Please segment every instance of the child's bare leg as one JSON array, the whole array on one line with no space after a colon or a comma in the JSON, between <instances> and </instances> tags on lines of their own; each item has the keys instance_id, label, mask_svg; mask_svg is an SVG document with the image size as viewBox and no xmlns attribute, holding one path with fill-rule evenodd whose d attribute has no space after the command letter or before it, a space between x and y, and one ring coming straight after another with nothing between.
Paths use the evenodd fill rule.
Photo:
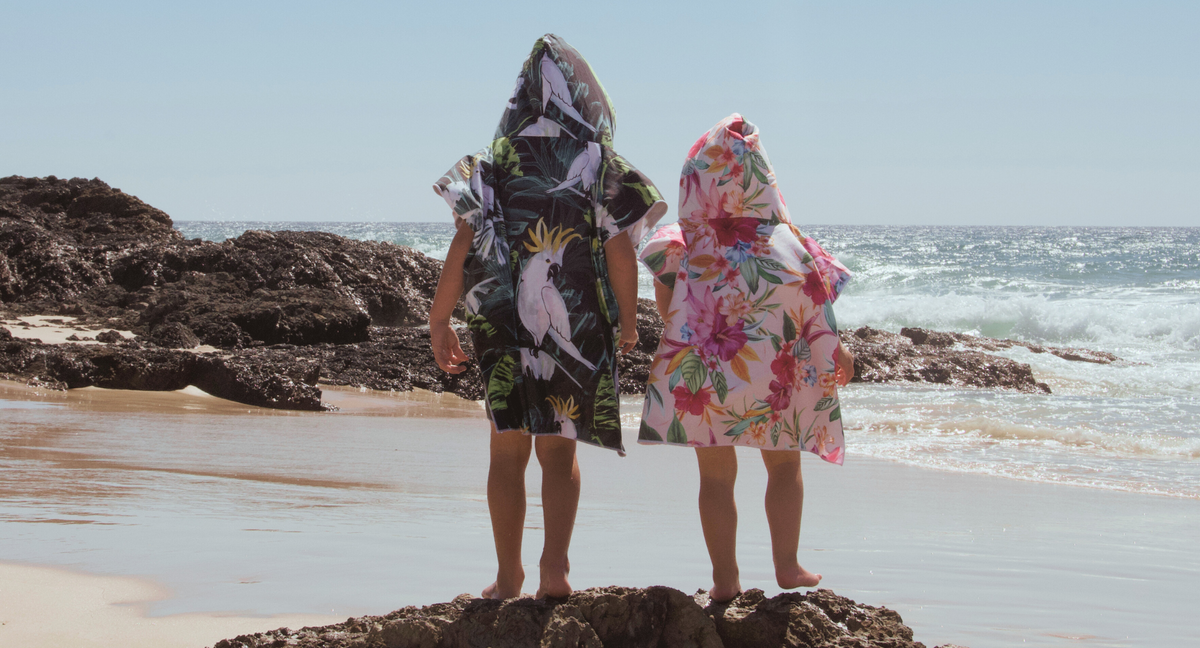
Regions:
<instances>
[{"instance_id":1,"label":"child's bare leg","mask_svg":"<svg viewBox=\"0 0 1200 648\"><path fill-rule=\"evenodd\" d=\"M732 446L697 448L700 477L699 509L704 536L713 567L713 586L709 593L713 601L722 602L730 600L737 596L741 590L738 566L736 560L736 543L737 511L734 496L734 488L737 472L737 460L735 450Z\"/></svg>"},{"instance_id":2,"label":"child's bare leg","mask_svg":"<svg viewBox=\"0 0 1200 648\"><path fill-rule=\"evenodd\" d=\"M530 438L518 431L509 431L498 435L493 427L490 448L490 463L487 493L498 563L497 580L481 593L484 598L504 599L519 596L524 579L521 555L521 549L526 508L525 471L530 455L532 443Z\"/></svg>"},{"instance_id":3,"label":"child's bare leg","mask_svg":"<svg viewBox=\"0 0 1200 648\"><path fill-rule=\"evenodd\" d=\"M789 589L804 586L809 587L818 585L822 575L809 572L799 565L797 556L803 503L803 485L800 464L800 453L796 451L765 451L761 453L768 473L768 480L765 499L766 513L772 541L772 549L777 581L780 588Z\"/></svg>"},{"instance_id":4,"label":"child's bare leg","mask_svg":"<svg viewBox=\"0 0 1200 648\"><path fill-rule=\"evenodd\" d=\"M535 439L536 453L542 469L542 500L544 519L545 541L540 563L540 584L536 597L565 597L571 595L572 589L567 579L569 571L568 552L580 496L580 474L576 458L576 440L554 436L546 436Z\"/></svg>"}]
</instances>

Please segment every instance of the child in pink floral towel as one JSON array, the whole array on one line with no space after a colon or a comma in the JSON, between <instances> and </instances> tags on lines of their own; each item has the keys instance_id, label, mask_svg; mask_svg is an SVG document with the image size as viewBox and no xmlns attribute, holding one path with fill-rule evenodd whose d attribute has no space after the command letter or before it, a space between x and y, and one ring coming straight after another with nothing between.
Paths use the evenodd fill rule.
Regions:
<instances>
[{"instance_id":1,"label":"child in pink floral towel","mask_svg":"<svg viewBox=\"0 0 1200 648\"><path fill-rule=\"evenodd\" d=\"M713 569L712 600L725 601L741 592L735 552L737 516L734 493L737 464L734 446L760 448L768 473L766 505L778 585L784 589L816 585L822 577L799 566L797 556L803 493L799 450L807 450L836 465L843 462L844 447L837 389L853 377L853 358L840 343L831 305L851 275L846 268L793 226L755 127L735 113L712 128L691 147L682 172L678 224L659 229L641 253L641 259L655 275L656 297L665 327L649 376L639 443L695 446L701 474L700 515Z\"/></svg>"}]
</instances>

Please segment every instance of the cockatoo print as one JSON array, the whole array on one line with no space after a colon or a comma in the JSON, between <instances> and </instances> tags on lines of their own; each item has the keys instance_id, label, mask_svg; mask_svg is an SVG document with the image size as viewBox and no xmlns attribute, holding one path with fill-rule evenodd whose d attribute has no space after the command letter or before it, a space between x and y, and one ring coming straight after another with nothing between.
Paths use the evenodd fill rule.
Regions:
<instances>
[{"instance_id":1,"label":"cockatoo print","mask_svg":"<svg viewBox=\"0 0 1200 648\"><path fill-rule=\"evenodd\" d=\"M522 349L524 366L527 354L535 377L546 378L553 374L553 366L547 365L545 359L550 357L541 350L546 336L550 337L561 350L592 371L596 366L584 358L571 339L571 327L565 302L553 280L560 270L566 243L583 237L572 229L562 229L560 225L548 230L543 219L539 219L537 226L530 233L531 242L524 243L527 250L532 253L521 274L517 288L517 305L519 318L523 326L531 333L537 347L528 354Z\"/></svg>"},{"instance_id":2,"label":"cockatoo print","mask_svg":"<svg viewBox=\"0 0 1200 648\"><path fill-rule=\"evenodd\" d=\"M555 396L548 396L547 398L555 412L554 421L559 424L561 436L568 439L577 439L577 434L575 420L579 418L579 407L574 402L573 395L564 400Z\"/></svg>"},{"instance_id":3,"label":"cockatoo print","mask_svg":"<svg viewBox=\"0 0 1200 648\"><path fill-rule=\"evenodd\" d=\"M539 136L542 137L559 137L563 131L562 127L556 122L546 118L545 116L540 116L537 121L531 124L518 133L519 137ZM569 131L565 131L573 138L576 138Z\"/></svg>"},{"instance_id":4,"label":"cockatoo print","mask_svg":"<svg viewBox=\"0 0 1200 648\"><path fill-rule=\"evenodd\" d=\"M473 315L477 315L480 310L480 300L481 296L489 291L491 286L498 283L498 278L492 277L478 283L466 293L464 300L467 312Z\"/></svg>"},{"instance_id":5,"label":"cockatoo print","mask_svg":"<svg viewBox=\"0 0 1200 648\"><path fill-rule=\"evenodd\" d=\"M543 56L541 62L542 100L543 108L552 103L560 108L567 116L571 117L595 133L597 128L587 122L572 104L570 88L564 74L554 61L548 56Z\"/></svg>"},{"instance_id":6,"label":"cockatoo print","mask_svg":"<svg viewBox=\"0 0 1200 648\"><path fill-rule=\"evenodd\" d=\"M573 187L578 184L584 190L590 189L597 179L602 154L600 144L593 142L588 142L586 148L577 155L568 170L567 176L561 183L547 191L547 193L563 190L569 190L580 195L585 195L579 190Z\"/></svg>"}]
</instances>

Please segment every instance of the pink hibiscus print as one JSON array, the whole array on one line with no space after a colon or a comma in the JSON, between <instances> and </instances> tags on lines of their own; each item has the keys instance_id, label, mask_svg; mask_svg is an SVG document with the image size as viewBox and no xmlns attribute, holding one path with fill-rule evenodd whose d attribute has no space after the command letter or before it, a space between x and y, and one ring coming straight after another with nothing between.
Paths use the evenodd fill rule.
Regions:
<instances>
[{"instance_id":1,"label":"pink hibiscus print","mask_svg":"<svg viewBox=\"0 0 1200 648\"><path fill-rule=\"evenodd\" d=\"M803 292L810 297L815 305L820 306L826 303L829 299L827 285L819 271L815 270L808 272L805 276L805 282L803 286Z\"/></svg>"},{"instance_id":2,"label":"pink hibiscus print","mask_svg":"<svg viewBox=\"0 0 1200 648\"><path fill-rule=\"evenodd\" d=\"M712 394L708 387L702 387L697 393L692 393L686 386L681 384L671 392L675 399L675 410L698 416L702 414L710 402Z\"/></svg>"},{"instance_id":3,"label":"pink hibiscus print","mask_svg":"<svg viewBox=\"0 0 1200 648\"><path fill-rule=\"evenodd\" d=\"M724 216L709 219L708 225L713 231L719 246L730 247L739 242L753 243L757 238L757 231L758 223L757 219L747 218L733 218Z\"/></svg>"},{"instance_id":4,"label":"pink hibiscus print","mask_svg":"<svg viewBox=\"0 0 1200 648\"><path fill-rule=\"evenodd\" d=\"M704 353L710 356L716 356L727 362L733 359L746 343L748 339L743 330L744 324L740 319L731 327L725 317L717 317L713 324L710 336L701 338L700 346Z\"/></svg>"},{"instance_id":5,"label":"pink hibiscus print","mask_svg":"<svg viewBox=\"0 0 1200 648\"><path fill-rule=\"evenodd\" d=\"M786 410L789 406L792 392L792 385L788 382L777 380L772 380L770 384L771 393L763 399L774 410L778 412Z\"/></svg>"}]
</instances>

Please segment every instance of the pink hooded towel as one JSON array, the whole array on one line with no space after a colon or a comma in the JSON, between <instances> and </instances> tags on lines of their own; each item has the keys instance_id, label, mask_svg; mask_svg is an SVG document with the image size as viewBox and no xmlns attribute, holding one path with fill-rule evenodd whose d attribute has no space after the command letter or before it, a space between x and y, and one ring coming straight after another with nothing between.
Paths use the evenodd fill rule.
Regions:
<instances>
[{"instance_id":1,"label":"pink hooded towel","mask_svg":"<svg viewBox=\"0 0 1200 648\"><path fill-rule=\"evenodd\" d=\"M660 283L674 290L661 341L652 363L639 436L639 443L697 446L743 445L764 449L805 449L832 463L842 464L844 453L841 414L834 374L838 338L832 306L851 273L792 224L755 126L736 113L718 123L692 146L682 172L678 223L659 229L647 244L640 257Z\"/></svg>"}]
</instances>

